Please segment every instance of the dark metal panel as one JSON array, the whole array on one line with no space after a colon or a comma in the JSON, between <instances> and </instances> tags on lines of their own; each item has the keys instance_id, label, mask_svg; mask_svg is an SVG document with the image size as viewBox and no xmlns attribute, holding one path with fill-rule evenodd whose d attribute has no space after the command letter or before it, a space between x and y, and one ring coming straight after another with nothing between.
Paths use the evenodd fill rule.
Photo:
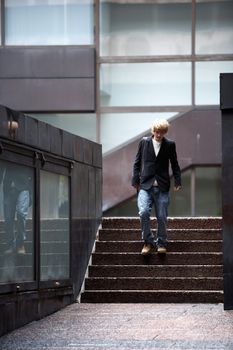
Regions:
<instances>
[{"instance_id":1,"label":"dark metal panel","mask_svg":"<svg viewBox=\"0 0 233 350\"><path fill-rule=\"evenodd\" d=\"M57 79L15 79L0 79L0 102L5 105L9 106L14 109L26 112L33 111L43 111L52 112L57 111L61 112L64 111L68 112L79 111L87 111L91 112L95 110L95 82L94 78L81 78L67 79L63 78Z\"/></svg>"},{"instance_id":2,"label":"dark metal panel","mask_svg":"<svg viewBox=\"0 0 233 350\"><path fill-rule=\"evenodd\" d=\"M233 248L233 180L232 182L233 176L233 137L232 139L233 131L233 73L229 74L220 74L220 97L222 113L222 202L223 206L222 210L223 224L223 252L224 274L224 309L233 310L233 254L232 256Z\"/></svg>"},{"instance_id":3,"label":"dark metal panel","mask_svg":"<svg viewBox=\"0 0 233 350\"><path fill-rule=\"evenodd\" d=\"M85 140L79 136L76 136L73 147L74 147L74 158L76 161L83 162L84 160L84 144Z\"/></svg>"},{"instance_id":4,"label":"dark metal panel","mask_svg":"<svg viewBox=\"0 0 233 350\"><path fill-rule=\"evenodd\" d=\"M95 184L96 182L96 196L95 194L96 200L96 214L97 224L99 224L102 216L102 169L96 169Z\"/></svg>"},{"instance_id":5,"label":"dark metal panel","mask_svg":"<svg viewBox=\"0 0 233 350\"><path fill-rule=\"evenodd\" d=\"M229 110L224 110L222 114L222 192L223 214L222 213L223 221L223 250L224 272L224 309L233 309L233 240L233 180L232 182L233 174L233 140L232 136L233 132L233 109Z\"/></svg>"},{"instance_id":6,"label":"dark metal panel","mask_svg":"<svg viewBox=\"0 0 233 350\"><path fill-rule=\"evenodd\" d=\"M25 143L29 145L37 147L39 146L38 139L38 120L31 118L25 118Z\"/></svg>"},{"instance_id":7,"label":"dark metal panel","mask_svg":"<svg viewBox=\"0 0 233 350\"><path fill-rule=\"evenodd\" d=\"M90 218L95 218L96 202L96 193L95 186L96 188L95 168L91 167L89 167L88 176L88 182L89 180L88 187L88 208L88 214Z\"/></svg>"},{"instance_id":8,"label":"dark metal panel","mask_svg":"<svg viewBox=\"0 0 233 350\"><path fill-rule=\"evenodd\" d=\"M6 137L9 136L8 119L7 111L5 107L1 105L0 106L0 136Z\"/></svg>"},{"instance_id":9,"label":"dark metal panel","mask_svg":"<svg viewBox=\"0 0 233 350\"><path fill-rule=\"evenodd\" d=\"M50 152L61 155L62 153L62 130L54 127L50 125L48 125L50 141Z\"/></svg>"},{"instance_id":10,"label":"dark metal panel","mask_svg":"<svg viewBox=\"0 0 233 350\"><path fill-rule=\"evenodd\" d=\"M63 130L62 133L62 155L65 157L72 158L73 160L74 156L74 145L73 147L76 137L76 136L70 133Z\"/></svg>"},{"instance_id":11,"label":"dark metal panel","mask_svg":"<svg viewBox=\"0 0 233 350\"><path fill-rule=\"evenodd\" d=\"M100 167L102 167L102 145L100 144L95 144L95 147L93 149L93 166Z\"/></svg>"},{"instance_id":12,"label":"dark metal panel","mask_svg":"<svg viewBox=\"0 0 233 350\"><path fill-rule=\"evenodd\" d=\"M92 165L93 161L93 143L90 141L84 140L84 163Z\"/></svg>"},{"instance_id":13,"label":"dark metal panel","mask_svg":"<svg viewBox=\"0 0 233 350\"><path fill-rule=\"evenodd\" d=\"M40 47L30 48L26 47L12 48L7 48L5 47L0 49L0 77L3 78L71 78L77 77L82 78L93 78L95 74L95 52L94 48L61 47L53 47Z\"/></svg>"},{"instance_id":14,"label":"dark metal panel","mask_svg":"<svg viewBox=\"0 0 233 350\"><path fill-rule=\"evenodd\" d=\"M47 151L50 151L50 140L51 142L50 133L50 129L48 124L40 121L38 124L38 140L39 148L42 148Z\"/></svg>"},{"instance_id":15,"label":"dark metal panel","mask_svg":"<svg viewBox=\"0 0 233 350\"><path fill-rule=\"evenodd\" d=\"M227 109L233 109L233 73L221 73L220 76L220 107L222 110Z\"/></svg>"},{"instance_id":16,"label":"dark metal panel","mask_svg":"<svg viewBox=\"0 0 233 350\"><path fill-rule=\"evenodd\" d=\"M75 218L87 218L88 216L88 190L89 192L88 185L88 168L85 164L81 164L75 163L75 164L74 168L72 172L73 182L73 189L72 194L73 198L72 203L73 203L72 212Z\"/></svg>"}]
</instances>

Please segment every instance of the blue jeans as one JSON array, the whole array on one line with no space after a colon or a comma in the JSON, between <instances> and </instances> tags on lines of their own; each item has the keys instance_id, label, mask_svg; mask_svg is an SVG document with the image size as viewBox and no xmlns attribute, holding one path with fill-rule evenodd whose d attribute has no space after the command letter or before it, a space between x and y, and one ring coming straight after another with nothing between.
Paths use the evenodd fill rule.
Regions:
<instances>
[{"instance_id":1,"label":"blue jeans","mask_svg":"<svg viewBox=\"0 0 233 350\"><path fill-rule=\"evenodd\" d=\"M26 220L28 212L30 199L29 196L29 191L26 190L22 191L18 191L17 189L11 188L8 193L4 193L4 209L5 225L8 245L9 247L22 246L24 241L26 238ZM15 213L16 215L16 233L14 229L15 225Z\"/></svg>"},{"instance_id":2,"label":"blue jeans","mask_svg":"<svg viewBox=\"0 0 233 350\"><path fill-rule=\"evenodd\" d=\"M150 243L153 245L157 244L159 246L166 246L167 242L167 219L169 200L169 192L162 192L157 186L153 186L148 190L140 189L138 196L138 204L139 214L141 222L142 238L146 243ZM151 230L150 219L151 211L154 204L155 209L155 213L157 220L157 234L156 241L154 240L154 236Z\"/></svg>"}]
</instances>

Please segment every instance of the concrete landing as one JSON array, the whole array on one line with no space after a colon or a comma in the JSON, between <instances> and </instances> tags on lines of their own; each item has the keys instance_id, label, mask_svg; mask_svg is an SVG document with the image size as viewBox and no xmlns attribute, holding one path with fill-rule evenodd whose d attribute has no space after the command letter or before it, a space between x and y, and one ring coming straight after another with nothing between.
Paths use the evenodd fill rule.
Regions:
<instances>
[{"instance_id":1,"label":"concrete landing","mask_svg":"<svg viewBox=\"0 0 233 350\"><path fill-rule=\"evenodd\" d=\"M233 350L233 311L223 311L223 304L80 304L76 303L41 320L33 322L0 338L0 350L70 350L94 350L113 350L117 349L126 350L134 349L185 350L199 349L212 350Z\"/></svg>"}]
</instances>

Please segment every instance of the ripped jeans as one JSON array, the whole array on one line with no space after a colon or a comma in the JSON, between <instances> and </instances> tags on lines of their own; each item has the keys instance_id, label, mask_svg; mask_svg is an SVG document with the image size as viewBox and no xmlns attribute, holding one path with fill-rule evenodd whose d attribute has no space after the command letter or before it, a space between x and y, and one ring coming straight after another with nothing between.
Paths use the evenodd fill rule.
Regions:
<instances>
[{"instance_id":1,"label":"ripped jeans","mask_svg":"<svg viewBox=\"0 0 233 350\"><path fill-rule=\"evenodd\" d=\"M153 186L148 190L140 189L138 196L137 202L138 206L139 214L141 222L142 238L146 243L151 243L154 247L155 243L158 246L166 246L167 242L167 220L169 200L169 192L162 192L158 186ZM151 230L150 218L153 204L155 208L155 213L157 220L157 229L156 240L154 240L154 236Z\"/></svg>"}]
</instances>

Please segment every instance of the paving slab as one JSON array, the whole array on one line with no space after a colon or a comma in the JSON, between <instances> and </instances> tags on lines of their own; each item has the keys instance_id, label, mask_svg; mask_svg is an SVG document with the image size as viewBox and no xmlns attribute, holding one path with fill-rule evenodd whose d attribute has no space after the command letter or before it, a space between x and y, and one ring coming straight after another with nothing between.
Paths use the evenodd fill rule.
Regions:
<instances>
[{"instance_id":1,"label":"paving slab","mask_svg":"<svg viewBox=\"0 0 233 350\"><path fill-rule=\"evenodd\" d=\"M203 350L233 350L233 311L224 311L223 304L119 304L84 304L75 303L43 319L31 323L0 338L0 350L89 350L109 350L154 349L165 350L169 349L176 350L190 350L194 349Z\"/></svg>"}]
</instances>

